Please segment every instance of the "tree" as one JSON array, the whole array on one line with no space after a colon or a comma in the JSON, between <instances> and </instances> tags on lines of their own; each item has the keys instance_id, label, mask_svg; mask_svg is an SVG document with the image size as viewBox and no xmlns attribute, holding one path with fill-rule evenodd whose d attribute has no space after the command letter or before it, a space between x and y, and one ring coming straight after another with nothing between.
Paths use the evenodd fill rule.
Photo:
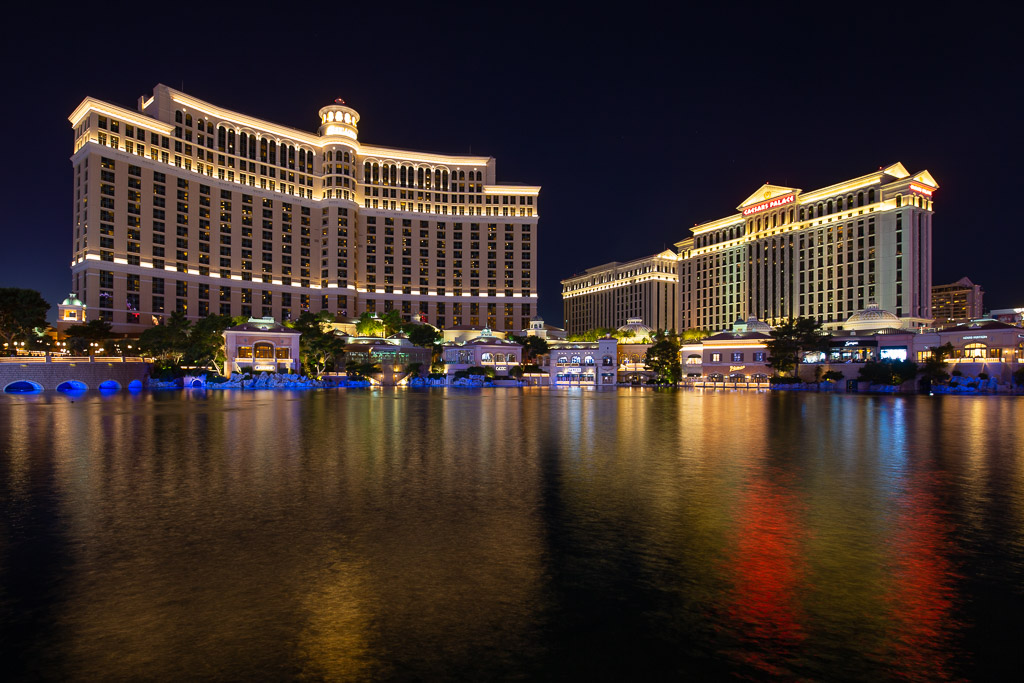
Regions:
<instances>
[{"instance_id":1,"label":"tree","mask_svg":"<svg viewBox=\"0 0 1024 683\"><path fill-rule=\"evenodd\" d=\"M319 376L329 367L333 368L344 351L344 343L329 326L325 331L323 322L330 322L330 315L325 312L314 314L310 312L304 312L295 322L293 327L302 334L300 341L300 348L301 360L311 374Z\"/></svg>"},{"instance_id":2,"label":"tree","mask_svg":"<svg viewBox=\"0 0 1024 683\"><path fill-rule=\"evenodd\" d=\"M594 328L578 334L568 336L566 341L581 341L592 342L610 335L615 335L618 330L611 328Z\"/></svg>"},{"instance_id":3,"label":"tree","mask_svg":"<svg viewBox=\"0 0 1024 683\"><path fill-rule=\"evenodd\" d=\"M653 344L646 350L645 361L646 366L655 373L655 383L674 385L679 382L682 376L682 367L680 359L680 345L677 337L673 334L669 335L659 334Z\"/></svg>"},{"instance_id":4,"label":"tree","mask_svg":"<svg viewBox=\"0 0 1024 683\"><path fill-rule=\"evenodd\" d=\"M710 330L699 328L688 328L682 333L681 337L683 341L699 341L711 335Z\"/></svg>"},{"instance_id":5,"label":"tree","mask_svg":"<svg viewBox=\"0 0 1024 683\"><path fill-rule=\"evenodd\" d=\"M548 353L549 347L547 340L535 335L529 335L523 336L510 334L507 339L523 346L523 361L534 360L539 356Z\"/></svg>"},{"instance_id":6,"label":"tree","mask_svg":"<svg viewBox=\"0 0 1024 683\"><path fill-rule=\"evenodd\" d=\"M406 325L401 316L400 312L395 309L386 312L381 319L385 336L390 336L398 332L403 331Z\"/></svg>"},{"instance_id":7,"label":"tree","mask_svg":"<svg viewBox=\"0 0 1024 683\"><path fill-rule=\"evenodd\" d=\"M885 360L878 362L870 361L859 368L859 380L878 385L899 385L916 377L918 372L917 364L910 361L892 360Z\"/></svg>"},{"instance_id":8,"label":"tree","mask_svg":"<svg viewBox=\"0 0 1024 683\"><path fill-rule=\"evenodd\" d=\"M147 329L140 335L139 344L142 353L175 365L180 365L189 345L189 330L191 323L181 311L175 311L168 317L163 319L160 324Z\"/></svg>"},{"instance_id":9,"label":"tree","mask_svg":"<svg viewBox=\"0 0 1024 683\"><path fill-rule=\"evenodd\" d=\"M84 352L94 343L98 345L110 339L112 327L110 323L102 319L94 319L84 324L70 326L66 331L69 343L77 352Z\"/></svg>"},{"instance_id":10,"label":"tree","mask_svg":"<svg viewBox=\"0 0 1024 683\"><path fill-rule=\"evenodd\" d=\"M791 319L779 325L771 331L772 339L766 342L769 354L768 365L783 374L793 371L802 360L805 354L817 351L824 352L829 349L829 337L821 331L822 321L807 317L800 317L795 320Z\"/></svg>"},{"instance_id":11,"label":"tree","mask_svg":"<svg viewBox=\"0 0 1024 683\"><path fill-rule=\"evenodd\" d=\"M374 336L384 336L384 325L382 320L372 313L363 311L356 323L356 331L358 335L367 337Z\"/></svg>"},{"instance_id":12,"label":"tree","mask_svg":"<svg viewBox=\"0 0 1024 683\"><path fill-rule=\"evenodd\" d=\"M29 289L13 288L0 288L0 337L5 343L9 353L14 355L14 342L29 337L35 328L43 328L47 326L46 315L50 308L50 304L44 300L38 291Z\"/></svg>"},{"instance_id":13,"label":"tree","mask_svg":"<svg viewBox=\"0 0 1024 683\"><path fill-rule=\"evenodd\" d=\"M945 371L948 365L944 360L953 354L954 348L952 344L948 342L944 345L930 348L931 354L924 362L920 369L923 388L928 389L932 384L944 382L949 379L949 374Z\"/></svg>"},{"instance_id":14,"label":"tree","mask_svg":"<svg viewBox=\"0 0 1024 683\"><path fill-rule=\"evenodd\" d=\"M188 335L188 341L183 358L185 363L201 367L211 367L218 374L224 374L225 365L227 361L225 347L224 330L232 325L233 320L230 316L213 314L199 320L191 328Z\"/></svg>"},{"instance_id":15,"label":"tree","mask_svg":"<svg viewBox=\"0 0 1024 683\"><path fill-rule=\"evenodd\" d=\"M415 345L425 348L434 349L436 345L440 344L443 337L439 330L428 324L411 324L408 329L408 334L410 342Z\"/></svg>"}]
</instances>

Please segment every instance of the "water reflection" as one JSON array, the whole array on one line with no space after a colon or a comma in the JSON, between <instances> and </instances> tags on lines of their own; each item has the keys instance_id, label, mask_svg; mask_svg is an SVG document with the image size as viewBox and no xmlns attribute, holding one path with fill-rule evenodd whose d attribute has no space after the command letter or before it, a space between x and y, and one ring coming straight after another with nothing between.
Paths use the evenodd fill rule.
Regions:
<instances>
[{"instance_id":1,"label":"water reflection","mask_svg":"<svg viewBox=\"0 0 1024 683\"><path fill-rule=\"evenodd\" d=\"M431 678L737 676L749 678L954 680L1000 674L1022 664L1016 641L1024 599L1024 484L1020 401L677 392L422 391L380 390L363 392L99 394L13 396L0 399L0 633L14 676L58 678L306 678L336 680Z\"/></svg>"}]
</instances>

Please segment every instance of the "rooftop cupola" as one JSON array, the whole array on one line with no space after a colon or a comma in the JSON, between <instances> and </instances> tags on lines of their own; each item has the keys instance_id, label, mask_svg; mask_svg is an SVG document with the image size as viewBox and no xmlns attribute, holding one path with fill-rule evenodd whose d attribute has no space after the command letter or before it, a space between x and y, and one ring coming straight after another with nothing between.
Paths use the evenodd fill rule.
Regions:
<instances>
[{"instance_id":1,"label":"rooftop cupola","mask_svg":"<svg viewBox=\"0 0 1024 683\"><path fill-rule=\"evenodd\" d=\"M339 136L353 140L358 140L358 129L359 113L347 106L342 98L336 98L333 103L320 109L319 114L321 121L321 125L319 129L319 135L323 137L332 137Z\"/></svg>"}]
</instances>

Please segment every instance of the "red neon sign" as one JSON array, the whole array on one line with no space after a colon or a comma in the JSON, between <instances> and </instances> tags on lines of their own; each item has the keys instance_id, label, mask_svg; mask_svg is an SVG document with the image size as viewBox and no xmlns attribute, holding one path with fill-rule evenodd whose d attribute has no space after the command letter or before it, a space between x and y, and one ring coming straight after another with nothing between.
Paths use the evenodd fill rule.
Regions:
<instances>
[{"instance_id":1,"label":"red neon sign","mask_svg":"<svg viewBox=\"0 0 1024 683\"><path fill-rule=\"evenodd\" d=\"M915 192L931 197L933 194L933 190L922 186L911 183L910 185L910 189Z\"/></svg>"},{"instance_id":2,"label":"red neon sign","mask_svg":"<svg viewBox=\"0 0 1024 683\"><path fill-rule=\"evenodd\" d=\"M795 194L789 194L781 197L774 198L764 202L747 207L743 211L743 215L746 216L761 212L768 209L775 208L795 202Z\"/></svg>"}]
</instances>

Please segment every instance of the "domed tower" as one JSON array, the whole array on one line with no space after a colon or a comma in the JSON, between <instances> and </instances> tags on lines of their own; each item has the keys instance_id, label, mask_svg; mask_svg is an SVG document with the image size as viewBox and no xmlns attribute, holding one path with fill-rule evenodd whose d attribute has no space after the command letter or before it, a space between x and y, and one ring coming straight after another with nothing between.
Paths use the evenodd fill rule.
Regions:
<instances>
[{"instance_id":1,"label":"domed tower","mask_svg":"<svg viewBox=\"0 0 1024 683\"><path fill-rule=\"evenodd\" d=\"M346 105L344 99L338 98L333 103L319 110L321 124L318 133L324 139L323 160L324 194L327 199L331 197L356 200L356 175L358 146L358 112Z\"/></svg>"}]
</instances>

